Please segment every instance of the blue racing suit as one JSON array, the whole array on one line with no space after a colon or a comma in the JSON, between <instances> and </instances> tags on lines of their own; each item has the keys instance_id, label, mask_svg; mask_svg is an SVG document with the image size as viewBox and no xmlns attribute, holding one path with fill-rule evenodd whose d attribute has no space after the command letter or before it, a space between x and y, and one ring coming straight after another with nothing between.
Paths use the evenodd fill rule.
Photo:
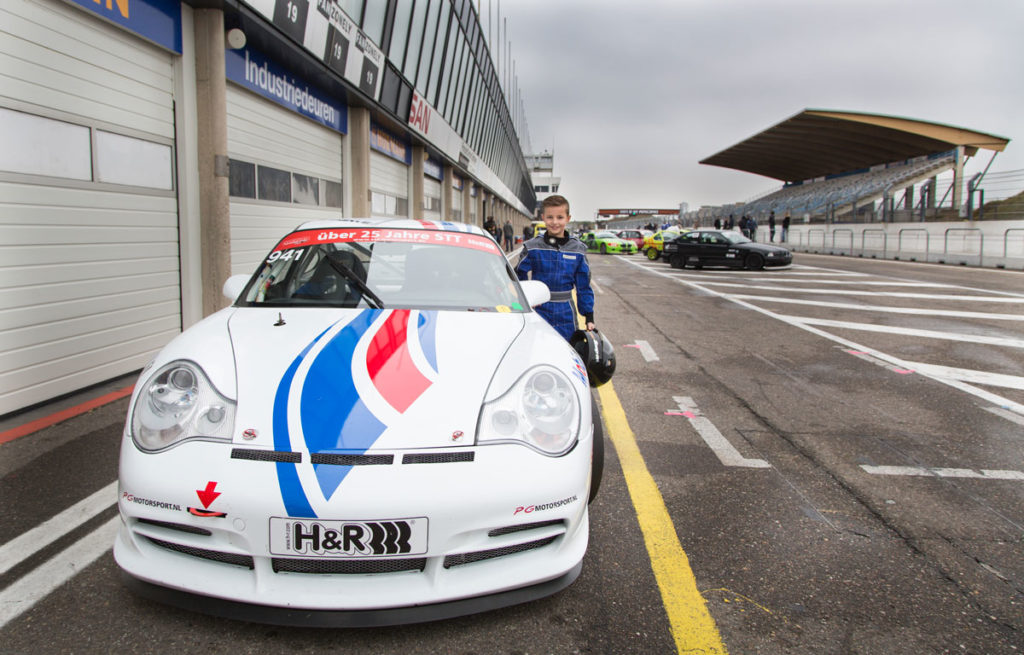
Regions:
<instances>
[{"instance_id":1,"label":"blue racing suit","mask_svg":"<svg viewBox=\"0 0 1024 655\"><path fill-rule=\"evenodd\" d=\"M555 238L541 235L524 242L524 255L515 270L520 280L526 280L532 272L532 279L544 282L550 289L551 301L536 307L536 311L552 325L558 333L568 340L577 328L576 313L572 300L572 288L576 288L579 313L589 322L593 322L594 295L590 285L590 271L586 256L587 248L580 240L570 237Z\"/></svg>"}]
</instances>

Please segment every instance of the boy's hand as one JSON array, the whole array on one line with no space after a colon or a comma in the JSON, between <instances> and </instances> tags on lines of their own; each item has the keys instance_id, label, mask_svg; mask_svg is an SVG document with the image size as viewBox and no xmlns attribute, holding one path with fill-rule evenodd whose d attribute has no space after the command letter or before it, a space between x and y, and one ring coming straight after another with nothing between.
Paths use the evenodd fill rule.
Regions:
<instances>
[{"instance_id":1,"label":"boy's hand","mask_svg":"<svg viewBox=\"0 0 1024 655\"><path fill-rule=\"evenodd\" d=\"M588 331L592 331L595 330L595 324L592 322L588 322L586 325Z\"/></svg>"}]
</instances>

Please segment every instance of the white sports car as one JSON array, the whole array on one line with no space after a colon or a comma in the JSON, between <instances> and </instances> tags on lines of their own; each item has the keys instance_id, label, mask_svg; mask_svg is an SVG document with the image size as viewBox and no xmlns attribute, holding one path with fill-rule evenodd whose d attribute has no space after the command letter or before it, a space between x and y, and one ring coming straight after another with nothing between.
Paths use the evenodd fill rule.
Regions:
<instances>
[{"instance_id":1,"label":"white sports car","mask_svg":"<svg viewBox=\"0 0 1024 655\"><path fill-rule=\"evenodd\" d=\"M337 626L407 623L467 614L543 597L570 585L579 573L588 542L588 502L598 490L604 447L583 361L532 308L550 298L543 282L519 282L496 243L476 226L408 220L345 220L305 224L281 240L251 276L230 277L223 290L235 304L204 319L171 341L142 373L132 398L121 448L119 506L122 522L113 555L133 589L165 602L220 615L270 623Z\"/></svg>"}]
</instances>

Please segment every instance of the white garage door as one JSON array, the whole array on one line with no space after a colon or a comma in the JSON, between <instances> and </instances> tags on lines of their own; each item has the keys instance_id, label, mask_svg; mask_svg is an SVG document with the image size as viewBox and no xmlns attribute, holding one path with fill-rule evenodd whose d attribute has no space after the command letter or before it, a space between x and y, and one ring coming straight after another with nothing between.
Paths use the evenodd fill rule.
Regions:
<instances>
[{"instance_id":1,"label":"white garage door","mask_svg":"<svg viewBox=\"0 0 1024 655\"><path fill-rule=\"evenodd\" d=\"M399 217L409 217L408 205L409 167L399 161L375 151L370 151L370 173L371 211L374 216Z\"/></svg>"},{"instance_id":2,"label":"white garage door","mask_svg":"<svg viewBox=\"0 0 1024 655\"><path fill-rule=\"evenodd\" d=\"M450 214L451 220L463 222L466 220L463 214L463 192L461 188L461 181L457 187L455 180L453 178L452 187L452 208Z\"/></svg>"},{"instance_id":3,"label":"white garage door","mask_svg":"<svg viewBox=\"0 0 1024 655\"><path fill-rule=\"evenodd\" d=\"M441 220L441 182L431 177L424 177L424 214L423 218L427 220Z\"/></svg>"},{"instance_id":4,"label":"white garage door","mask_svg":"<svg viewBox=\"0 0 1024 655\"><path fill-rule=\"evenodd\" d=\"M232 273L251 273L257 264L284 234L305 221L343 217L342 198L342 135L300 115L285 109L253 93L229 83L227 97L228 152L231 163L231 243Z\"/></svg>"},{"instance_id":5,"label":"white garage door","mask_svg":"<svg viewBox=\"0 0 1024 655\"><path fill-rule=\"evenodd\" d=\"M174 182L174 56L75 7L53 0L5 2L0 7L0 184L0 240L4 253L0 286L0 415L142 368L156 351L181 330L177 210Z\"/></svg>"}]
</instances>

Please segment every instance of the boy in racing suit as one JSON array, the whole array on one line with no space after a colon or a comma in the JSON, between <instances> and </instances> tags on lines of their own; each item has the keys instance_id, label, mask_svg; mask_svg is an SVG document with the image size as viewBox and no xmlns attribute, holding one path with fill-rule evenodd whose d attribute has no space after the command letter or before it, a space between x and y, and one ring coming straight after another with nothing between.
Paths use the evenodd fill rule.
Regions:
<instances>
[{"instance_id":1,"label":"boy in racing suit","mask_svg":"<svg viewBox=\"0 0 1024 655\"><path fill-rule=\"evenodd\" d=\"M532 279L544 282L550 288L551 300L535 308L567 341L577 328L576 313L572 300L572 288L576 288L579 313L585 317L588 330L594 330L594 295L590 285L590 271L586 256L587 248L581 241L566 234L566 227L571 219L568 200L561 195L552 195L542 201L542 216L547 232L524 242L524 256L515 270L520 280L526 280L532 272Z\"/></svg>"}]
</instances>

